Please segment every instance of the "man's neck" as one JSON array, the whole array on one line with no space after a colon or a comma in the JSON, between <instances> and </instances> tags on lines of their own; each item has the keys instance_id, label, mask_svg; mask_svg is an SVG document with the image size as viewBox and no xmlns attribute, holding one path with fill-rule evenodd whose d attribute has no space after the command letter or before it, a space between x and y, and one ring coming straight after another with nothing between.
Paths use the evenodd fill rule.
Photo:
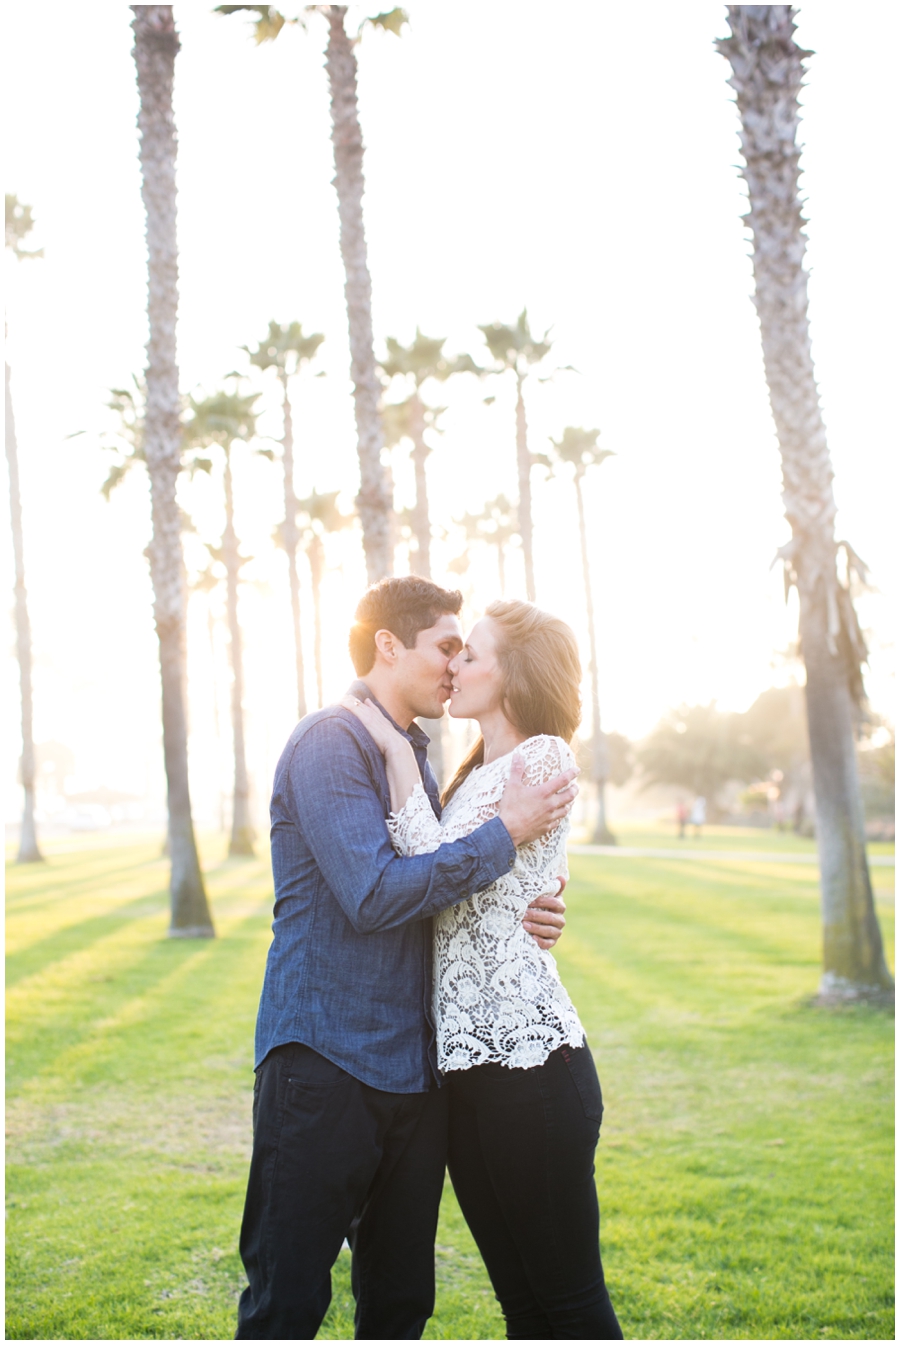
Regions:
<instances>
[{"instance_id":1,"label":"man's neck","mask_svg":"<svg viewBox=\"0 0 900 1345\"><path fill-rule=\"evenodd\" d=\"M415 716L412 710L396 692L389 682L381 679L374 670L361 678L372 694L400 728L408 730Z\"/></svg>"}]
</instances>

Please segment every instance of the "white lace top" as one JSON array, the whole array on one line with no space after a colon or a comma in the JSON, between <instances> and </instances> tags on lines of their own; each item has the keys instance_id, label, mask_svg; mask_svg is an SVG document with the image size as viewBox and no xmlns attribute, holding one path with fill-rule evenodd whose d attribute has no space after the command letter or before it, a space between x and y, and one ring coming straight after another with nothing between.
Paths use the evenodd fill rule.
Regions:
<instances>
[{"instance_id":1,"label":"white lace top","mask_svg":"<svg viewBox=\"0 0 900 1345\"><path fill-rule=\"evenodd\" d=\"M541 1064L562 1044L580 1047L584 1034L576 1012L561 982L552 954L540 949L521 924L526 908L539 894L556 892L556 878L567 876L566 845L569 823L566 818L550 835L517 850L514 867L487 888L435 917L434 1008L438 1042L438 1067L443 1071L463 1069L486 1062L498 1062L510 1067L530 1068ZM512 753L473 770L447 805L439 823L420 784L401 809L387 821L393 845L401 855L423 854L468 834L495 815L511 769ZM525 783L543 782L575 764L571 750L561 738L543 735L529 739L518 749L526 760Z\"/></svg>"}]
</instances>

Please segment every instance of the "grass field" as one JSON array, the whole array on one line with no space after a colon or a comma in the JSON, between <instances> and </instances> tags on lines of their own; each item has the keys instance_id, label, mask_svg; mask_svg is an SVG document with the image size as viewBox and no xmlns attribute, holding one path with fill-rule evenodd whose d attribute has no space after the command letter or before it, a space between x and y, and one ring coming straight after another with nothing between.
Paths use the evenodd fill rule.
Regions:
<instances>
[{"instance_id":1,"label":"grass field","mask_svg":"<svg viewBox=\"0 0 900 1345\"><path fill-rule=\"evenodd\" d=\"M558 959L597 1056L607 1109L597 1166L607 1278L627 1338L893 1338L892 1020L876 1009L824 1012L808 1005L817 985L819 940L816 877L813 865L573 857L569 927ZM236 1245L248 1151L252 1031L269 930L271 892L267 861L223 861L220 837L204 844L219 939L187 944L164 939L166 867L153 841L86 839L57 846L46 865L10 870L8 909L8 1117L9 1121L7 1338L231 1338L242 1275ZM447 1339L502 1339L502 1323L479 1259L448 1187L438 1239L438 1307L426 1336ZM336 1269L334 1303L320 1335L335 1340L353 1335L346 1252ZM893 947L893 871L874 870L885 941ZM708 848L750 849L709 829ZM658 833L653 841L622 836L624 844L672 844ZM774 833L762 833L762 850L775 849Z\"/></svg>"}]
</instances>

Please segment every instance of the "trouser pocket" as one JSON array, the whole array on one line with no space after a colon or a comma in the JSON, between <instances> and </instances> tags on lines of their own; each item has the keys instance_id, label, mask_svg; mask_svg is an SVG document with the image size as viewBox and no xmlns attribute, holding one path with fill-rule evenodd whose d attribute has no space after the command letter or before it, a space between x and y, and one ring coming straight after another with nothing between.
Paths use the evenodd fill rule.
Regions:
<instances>
[{"instance_id":1,"label":"trouser pocket","mask_svg":"<svg viewBox=\"0 0 900 1345\"><path fill-rule=\"evenodd\" d=\"M591 1121L601 1124L604 1109L601 1088L592 1054L586 1043L582 1046L574 1049L568 1046L563 1046L560 1051L579 1096L585 1115Z\"/></svg>"}]
</instances>

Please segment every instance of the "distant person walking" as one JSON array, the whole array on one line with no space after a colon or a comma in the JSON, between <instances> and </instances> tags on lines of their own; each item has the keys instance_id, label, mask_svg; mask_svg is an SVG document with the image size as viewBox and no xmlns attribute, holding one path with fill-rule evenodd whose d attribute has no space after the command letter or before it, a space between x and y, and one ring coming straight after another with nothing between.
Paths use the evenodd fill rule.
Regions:
<instances>
[{"instance_id":1,"label":"distant person walking","mask_svg":"<svg viewBox=\"0 0 900 1345\"><path fill-rule=\"evenodd\" d=\"M688 810L686 805L683 801L679 801L676 808L676 819L678 826L678 839L684 839L686 832L686 826L688 818Z\"/></svg>"},{"instance_id":2,"label":"distant person walking","mask_svg":"<svg viewBox=\"0 0 900 1345\"><path fill-rule=\"evenodd\" d=\"M700 838L702 829L706 822L706 799L702 796L697 796L694 802L691 812L689 820L694 829L694 839Z\"/></svg>"}]
</instances>

